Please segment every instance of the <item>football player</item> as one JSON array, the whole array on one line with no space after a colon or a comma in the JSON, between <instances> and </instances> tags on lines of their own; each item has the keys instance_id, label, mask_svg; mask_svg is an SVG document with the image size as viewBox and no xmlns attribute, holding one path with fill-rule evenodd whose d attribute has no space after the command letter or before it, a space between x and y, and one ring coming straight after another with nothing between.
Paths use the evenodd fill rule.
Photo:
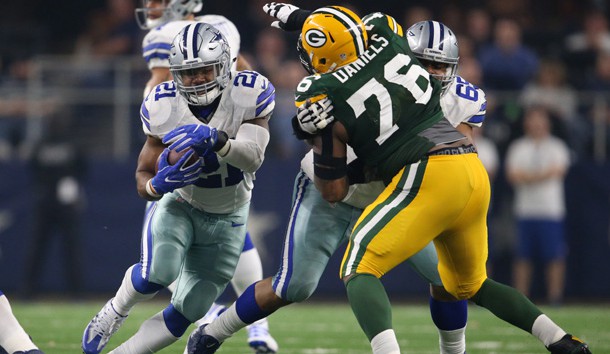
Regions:
<instances>
[{"instance_id":1,"label":"football player","mask_svg":"<svg viewBox=\"0 0 610 354\"><path fill-rule=\"evenodd\" d=\"M453 128L445 117L440 102L441 85L420 64L406 40L388 16L380 13L371 14L360 20L356 15L338 7L328 7L314 11L306 20L301 33L301 59L317 76L305 78L297 88L297 104L329 96L334 106L334 122L311 139L314 151L315 175L314 181L326 201L335 202L342 200L349 191L350 178L346 170L347 141L354 150L365 170L384 181L386 188L373 203L367 206L353 229L341 267L341 276L346 286L349 301L360 325L370 341L374 353L401 353L391 323L391 306L379 278L433 241L438 254L438 269L445 289L456 298L470 300L488 309L498 317L536 336L553 353L590 353L587 345L558 326L523 295L514 289L491 280L486 276L487 242L486 218L490 194L489 178L469 139ZM436 41L432 34L427 41Z\"/></svg>"},{"instance_id":2,"label":"football player","mask_svg":"<svg viewBox=\"0 0 610 354\"><path fill-rule=\"evenodd\" d=\"M219 320L206 327L205 332L221 342L248 323L244 318L251 320L266 315L289 303L304 301L312 295L331 255L346 241L353 226L366 205L374 201L384 187L380 182L353 185L348 197L332 206L327 203L313 184L314 174L313 151L310 151L301 162L302 172L297 175L290 222L285 241L282 265L275 276L259 282L252 290L248 290L238 301L241 305L224 313ZM447 115L455 126L464 125L459 128L468 131L474 126L480 126L484 120L486 100L483 91L474 87L456 75L458 56L457 38L450 29L438 22L427 21L413 26L412 41L418 52L425 53L430 58L429 70L443 80L443 98L448 108ZM438 328L441 353L465 353L465 331L467 316L467 301L457 301L444 291L437 269L437 255L431 242L427 247L409 259L409 264L425 279L430 283L431 290L430 305L432 317ZM308 111L318 110L321 115L308 117L305 110L301 111L302 120L311 119L304 125L314 133L319 129L314 124L314 118L318 118L316 125L329 124L332 120L328 113L332 108L328 101L322 100L310 107ZM298 10L293 5L274 3L265 6L265 12L284 21L275 23L276 27L286 28L286 21L290 13ZM466 85L470 96L461 97L456 94L457 90L466 91ZM429 41L428 37L436 35L436 41ZM350 160L356 158L350 148ZM232 315L235 310L238 317Z\"/></svg>"},{"instance_id":3,"label":"football player","mask_svg":"<svg viewBox=\"0 0 610 354\"><path fill-rule=\"evenodd\" d=\"M10 304L5 294L0 289L0 318L2 319L0 322L0 354L5 354L9 353L14 354L44 354L32 341L30 337L19 323L12 311Z\"/></svg>"},{"instance_id":4,"label":"football player","mask_svg":"<svg viewBox=\"0 0 610 354\"><path fill-rule=\"evenodd\" d=\"M141 262L133 266L123 281L116 298L132 299L121 308L114 302L109 302L112 311L119 313L132 307L135 301L152 297L158 291L176 280L176 287L169 306L143 323L137 333L111 353L156 352L178 340L191 323L202 317L232 278L245 242L247 218L255 173L262 163L269 139L268 122L275 105L275 88L263 75L253 71L231 71L231 57L229 44L219 30L206 23L192 23L183 28L175 38L170 48L169 63L173 80L156 85L141 105L142 126L147 138L139 156L136 177L138 194L146 200L155 201L146 215ZM190 149L177 163L170 165L166 159L170 149L180 152ZM96 333L95 328L112 316L99 316L91 325L91 332ZM105 344L94 338L90 343L97 343L99 351ZM195 153L199 157L194 164L188 161Z\"/></svg>"},{"instance_id":5,"label":"football player","mask_svg":"<svg viewBox=\"0 0 610 354\"><path fill-rule=\"evenodd\" d=\"M144 89L145 98L152 88L165 81L171 80L169 57L172 40L185 25L202 22L213 25L224 35L230 46L232 69L243 70L252 69L247 61L239 54L240 46L240 35L235 25L224 16L208 14L196 18L194 14L202 10L203 0L143 0L143 7L135 9L137 24L143 29L149 30L142 42L142 53L150 72L150 77ZM87 353L99 353L103 345L98 349L100 342L105 344L121 325L131 309L139 301L137 294L119 290L115 295L88 325L83 336L82 344ZM262 266L259 254L247 232L246 239L235 274L231 282L238 297L251 284L262 279ZM255 351L276 352L279 346L269 332L267 320L264 319L248 326L248 343ZM208 313L197 324L207 323L226 308L222 305L214 304ZM123 284L127 282L133 271L133 266L127 270ZM101 321L102 316L111 316L111 320ZM92 325L96 319L100 320L99 325ZM168 288L173 292L174 282ZM152 205L148 202L146 210Z\"/></svg>"},{"instance_id":6,"label":"football player","mask_svg":"<svg viewBox=\"0 0 610 354\"><path fill-rule=\"evenodd\" d=\"M314 182L324 199L340 207L351 195L350 184L368 180L370 176L382 179L388 185L379 196L360 216L350 237L341 272L347 287L348 297L358 320L370 341L373 353L400 353L392 327L390 303L379 278L396 265L408 259L433 241L439 253L439 272L447 291L456 299L471 299L503 319L535 335L554 353L590 353L585 343L563 331L524 297L513 289L486 279L485 266L487 238L485 221L489 196L489 181L469 139L455 129L445 117L440 103L442 87L439 80L433 79L415 57L395 20L387 15L377 13L366 16L363 20L345 8L333 6L316 10L308 16L296 11L282 19L274 2L272 15L281 20L275 25L289 29L289 22L305 21L299 43L302 63L314 74L302 80L297 89L297 105L307 107L296 116L300 136L310 138L314 146ZM212 324L200 328L189 337L189 353L213 353L220 344L237 326L269 313L269 308L241 299L248 294L257 301L266 296L264 282L271 283L268 279L247 290L241 298ZM348 140L359 158L349 164ZM473 123L480 119L482 106L478 106L471 118ZM428 39L431 47L440 31L432 30ZM306 129L312 125L322 130L308 137ZM272 285L281 290L283 278L274 278ZM297 204L309 197L301 192L295 195ZM285 259L283 267L291 267L295 265ZM253 309L247 314L242 312L244 305ZM293 274L295 268L287 269L286 275ZM331 105L334 118L329 118ZM357 168L355 161L365 169ZM321 229L324 236L329 232Z\"/></svg>"}]
</instances>

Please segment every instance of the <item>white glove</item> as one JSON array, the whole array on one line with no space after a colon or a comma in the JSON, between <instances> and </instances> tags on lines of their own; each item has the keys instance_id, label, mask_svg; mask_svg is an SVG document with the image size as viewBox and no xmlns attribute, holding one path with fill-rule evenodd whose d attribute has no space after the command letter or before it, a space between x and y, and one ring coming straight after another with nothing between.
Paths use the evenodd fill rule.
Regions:
<instances>
[{"instance_id":1,"label":"white glove","mask_svg":"<svg viewBox=\"0 0 610 354\"><path fill-rule=\"evenodd\" d=\"M289 16L295 11L299 10L299 7L290 4L282 3L271 2L264 5L262 10L270 16L278 19L279 21L272 22L271 26L277 28L284 29L283 25L285 25L288 20Z\"/></svg>"},{"instance_id":2,"label":"white glove","mask_svg":"<svg viewBox=\"0 0 610 354\"><path fill-rule=\"evenodd\" d=\"M297 114L297 118L300 128L307 133L315 135L321 130L334 121L334 116L330 115L333 108L332 101L327 97L313 103L308 100L302 106L298 108Z\"/></svg>"}]
</instances>

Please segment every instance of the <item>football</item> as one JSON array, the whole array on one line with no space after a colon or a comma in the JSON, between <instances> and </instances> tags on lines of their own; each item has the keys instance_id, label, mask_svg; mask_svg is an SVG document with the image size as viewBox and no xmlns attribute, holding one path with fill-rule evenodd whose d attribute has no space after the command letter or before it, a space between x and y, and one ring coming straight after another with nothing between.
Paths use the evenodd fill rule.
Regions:
<instances>
[{"instance_id":1,"label":"football","mask_svg":"<svg viewBox=\"0 0 610 354\"><path fill-rule=\"evenodd\" d=\"M167 162L171 165L177 164L180 159L181 159L183 155L190 151L191 149L189 148L180 153L175 150L169 150L169 152L167 156ZM196 162L199 158L199 157L195 152L188 161L187 166L192 164ZM158 172L159 163L159 160L157 160L156 168ZM162 155L159 155L158 159L160 159Z\"/></svg>"}]
</instances>

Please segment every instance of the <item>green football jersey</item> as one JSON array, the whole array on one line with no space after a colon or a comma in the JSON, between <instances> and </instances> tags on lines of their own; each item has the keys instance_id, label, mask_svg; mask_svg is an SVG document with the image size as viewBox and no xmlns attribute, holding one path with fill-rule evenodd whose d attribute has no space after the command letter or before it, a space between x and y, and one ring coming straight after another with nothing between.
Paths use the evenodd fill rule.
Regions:
<instances>
[{"instance_id":1,"label":"green football jersey","mask_svg":"<svg viewBox=\"0 0 610 354\"><path fill-rule=\"evenodd\" d=\"M349 138L348 143L368 168L373 168L383 180L388 181L405 165L419 160L436 144L429 139L418 134L431 127L444 118L439 102L441 87L439 81L431 79L428 73L419 63L412 53L405 38L391 28L386 15L375 13L363 18L368 32L368 48L357 60L330 73L305 77L299 84L296 91L296 101L298 105L308 99L315 101L325 96L329 96L334 105L333 116L346 127Z\"/></svg>"}]
</instances>

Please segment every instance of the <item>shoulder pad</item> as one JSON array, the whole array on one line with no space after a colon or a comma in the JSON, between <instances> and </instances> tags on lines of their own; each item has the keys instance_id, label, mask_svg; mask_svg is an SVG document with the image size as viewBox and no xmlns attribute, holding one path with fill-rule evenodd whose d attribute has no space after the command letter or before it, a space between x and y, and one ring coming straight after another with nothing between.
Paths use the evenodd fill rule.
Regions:
<instances>
[{"instance_id":1,"label":"shoulder pad","mask_svg":"<svg viewBox=\"0 0 610 354\"><path fill-rule=\"evenodd\" d=\"M308 99L315 102L327 96L327 87L322 83L324 80L324 76L316 74L305 77L301 80L297 87L295 94L295 106L300 107Z\"/></svg>"},{"instance_id":2,"label":"shoulder pad","mask_svg":"<svg viewBox=\"0 0 610 354\"><path fill-rule=\"evenodd\" d=\"M246 70L235 72L235 76L231 82L232 87L230 91L231 99L236 108L238 107L245 112L246 119L262 118L270 115L273 111L275 107L275 88L271 82L263 75L255 71Z\"/></svg>"},{"instance_id":3,"label":"shoulder pad","mask_svg":"<svg viewBox=\"0 0 610 354\"><path fill-rule=\"evenodd\" d=\"M447 119L455 126L461 123L465 123L476 127L480 127L485 119L486 109L486 99L484 91L478 87L470 83L459 76L457 76L448 88L446 93L441 98L441 106Z\"/></svg>"},{"instance_id":4,"label":"shoulder pad","mask_svg":"<svg viewBox=\"0 0 610 354\"><path fill-rule=\"evenodd\" d=\"M174 128L174 122L182 116L178 113L182 111L179 106L181 102L180 96L176 98L178 94L173 81L166 81L154 87L144 100L140 109L140 116L142 123L143 130L145 134L162 138L166 134ZM185 106L187 104L182 102Z\"/></svg>"},{"instance_id":5,"label":"shoulder pad","mask_svg":"<svg viewBox=\"0 0 610 354\"><path fill-rule=\"evenodd\" d=\"M173 39L179 32L189 21L173 21L149 31L143 39L142 48L142 55L148 65L149 69L156 67L169 67L169 59L170 49Z\"/></svg>"}]
</instances>

